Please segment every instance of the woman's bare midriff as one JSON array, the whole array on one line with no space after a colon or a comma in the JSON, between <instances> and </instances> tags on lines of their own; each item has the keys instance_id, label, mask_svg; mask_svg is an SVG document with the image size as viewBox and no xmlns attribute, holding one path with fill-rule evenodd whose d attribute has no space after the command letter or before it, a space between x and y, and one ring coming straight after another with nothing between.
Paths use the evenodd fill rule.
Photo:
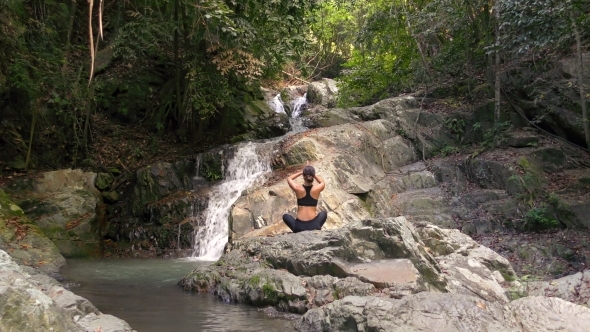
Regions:
<instances>
[{"instance_id":1,"label":"woman's bare midriff","mask_svg":"<svg viewBox=\"0 0 590 332\"><path fill-rule=\"evenodd\" d=\"M305 222L310 221L315 218L317 214L316 211L316 207L314 206L298 206L297 217L300 221Z\"/></svg>"}]
</instances>

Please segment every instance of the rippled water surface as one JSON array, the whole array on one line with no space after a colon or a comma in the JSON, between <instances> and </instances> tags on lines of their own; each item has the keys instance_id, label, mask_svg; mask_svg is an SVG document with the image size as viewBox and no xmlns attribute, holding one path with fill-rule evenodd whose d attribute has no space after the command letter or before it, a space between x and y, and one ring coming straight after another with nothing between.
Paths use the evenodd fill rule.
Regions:
<instances>
[{"instance_id":1,"label":"rippled water surface","mask_svg":"<svg viewBox=\"0 0 590 332\"><path fill-rule=\"evenodd\" d=\"M180 260L126 259L124 260L68 260L68 265L60 272L73 282L80 283L79 287L71 288L75 293L90 300L101 312L113 315L125 320L138 332L183 331L245 331L294 331L292 320L272 318L254 308L249 306L224 303L211 294L186 293L176 284L182 277L200 264L208 263Z\"/></svg>"}]
</instances>

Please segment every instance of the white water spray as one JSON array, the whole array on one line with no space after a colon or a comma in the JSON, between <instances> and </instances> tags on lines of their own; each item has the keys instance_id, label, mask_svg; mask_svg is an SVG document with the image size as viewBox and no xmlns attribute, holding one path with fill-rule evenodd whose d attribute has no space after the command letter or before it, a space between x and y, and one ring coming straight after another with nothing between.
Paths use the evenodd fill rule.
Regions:
<instances>
[{"instance_id":1,"label":"white water spray","mask_svg":"<svg viewBox=\"0 0 590 332\"><path fill-rule=\"evenodd\" d=\"M270 158L263 158L259 156L256 150L258 144L250 143L238 146L233 158L229 160L225 174L225 180L212 190L209 196L208 208L204 212L206 216L205 221L205 225L199 228L195 237L195 250L192 257L197 257L202 260L217 260L223 253L224 247L228 240L228 219L231 207L239 197L244 190L254 185L263 178L264 175L271 171Z\"/></svg>"}]
</instances>

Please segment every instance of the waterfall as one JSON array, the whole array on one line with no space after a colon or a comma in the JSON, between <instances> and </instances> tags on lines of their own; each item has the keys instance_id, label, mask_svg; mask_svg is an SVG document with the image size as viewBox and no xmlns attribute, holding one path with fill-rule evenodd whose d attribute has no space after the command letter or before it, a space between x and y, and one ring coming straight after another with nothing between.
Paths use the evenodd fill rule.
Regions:
<instances>
[{"instance_id":1,"label":"waterfall","mask_svg":"<svg viewBox=\"0 0 590 332\"><path fill-rule=\"evenodd\" d=\"M199 175L201 160L202 162L202 154L198 154L196 157L195 166L195 176L192 178L196 180L198 179L202 179Z\"/></svg>"},{"instance_id":2,"label":"waterfall","mask_svg":"<svg viewBox=\"0 0 590 332\"><path fill-rule=\"evenodd\" d=\"M307 93L306 93L302 96L297 98L292 101L292 111L293 109L291 116L293 118L299 118L304 108L304 107L307 103Z\"/></svg>"},{"instance_id":3,"label":"waterfall","mask_svg":"<svg viewBox=\"0 0 590 332\"><path fill-rule=\"evenodd\" d=\"M269 106L277 113L282 113L286 114L286 112L284 108L284 104L279 93L269 102Z\"/></svg>"},{"instance_id":4,"label":"waterfall","mask_svg":"<svg viewBox=\"0 0 590 332\"><path fill-rule=\"evenodd\" d=\"M214 188L209 195L209 203L207 208L204 212L205 216L205 225L198 228L195 238L195 249L192 256L205 260L217 260L223 253L224 247L228 240L228 219L231 207L239 197L244 190L254 185L263 178L264 175L271 171L270 158L265 158L258 155L256 149L260 144L250 143L238 145L233 158L228 161L223 182Z\"/></svg>"}]
</instances>

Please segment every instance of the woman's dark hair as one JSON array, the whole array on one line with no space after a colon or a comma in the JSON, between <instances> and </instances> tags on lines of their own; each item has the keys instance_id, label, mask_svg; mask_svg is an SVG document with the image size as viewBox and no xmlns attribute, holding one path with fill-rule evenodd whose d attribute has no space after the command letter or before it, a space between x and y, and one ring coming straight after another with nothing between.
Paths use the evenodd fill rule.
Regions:
<instances>
[{"instance_id":1,"label":"woman's dark hair","mask_svg":"<svg viewBox=\"0 0 590 332\"><path fill-rule=\"evenodd\" d=\"M314 167L310 166L306 166L303 170L303 175L305 176L309 176L314 177L315 175L315 171Z\"/></svg>"}]
</instances>

